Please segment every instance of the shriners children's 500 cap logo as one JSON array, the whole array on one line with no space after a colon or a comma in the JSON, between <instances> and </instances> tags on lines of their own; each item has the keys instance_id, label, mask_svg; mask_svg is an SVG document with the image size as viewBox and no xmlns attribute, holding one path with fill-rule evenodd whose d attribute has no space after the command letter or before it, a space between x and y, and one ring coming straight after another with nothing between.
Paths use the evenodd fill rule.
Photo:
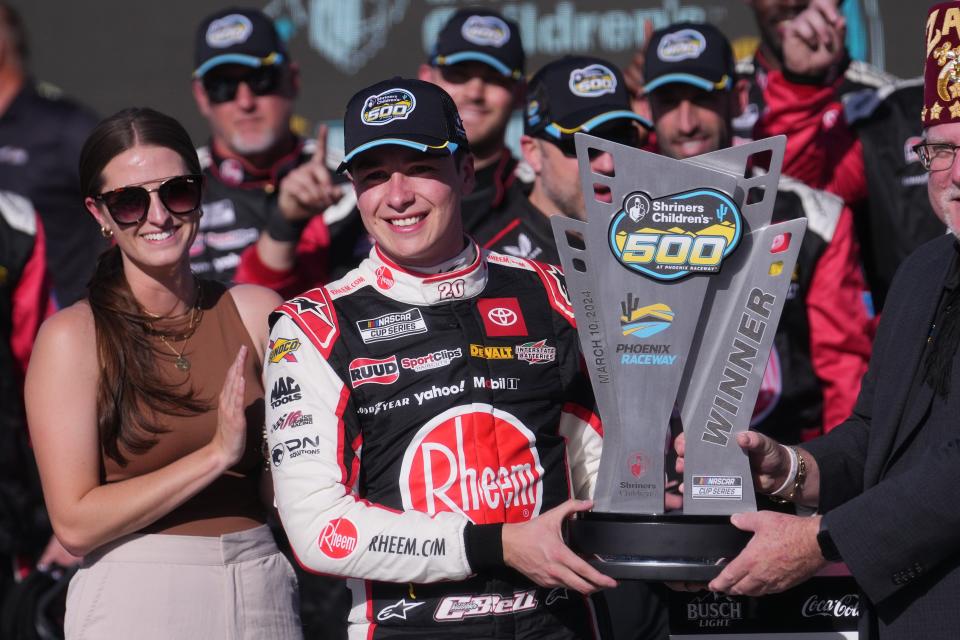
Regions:
<instances>
[{"instance_id":1,"label":"shriners children's 500 cap logo","mask_svg":"<svg viewBox=\"0 0 960 640\"><path fill-rule=\"evenodd\" d=\"M581 69L574 69L570 74L568 85L571 92L575 95L582 97L597 97L607 94L613 94L617 87L617 80L615 74L606 66L599 64L594 64Z\"/></svg>"},{"instance_id":2,"label":"shriners children's 500 cap logo","mask_svg":"<svg viewBox=\"0 0 960 640\"><path fill-rule=\"evenodd\" d=\"M728 196L716 190L704 188L652 199L645 193L636 190L625 197L620 211L613 217L609 231L609 243L611 250L621 264L629 269L658 280L675 280L694 273L714 273L719 271L723 259L732 253L738 244L742 234L742 221L740 212Z\"/></svg>"},{"instance_id":3,"label":"shriners children's 500 cap logo","mask_svg":"<svg viewBox=\"0 0 960 640\"><path fill-rule=\"evenodd\" d=\"M664 36L657 47L657 54L660 60L667 62L677 62L687 59L697 59L706 48L706 39L700 32L693 29L683 29L675 33Z\"/></svg>"},{"instance_id":4,"label":"shriners children's 500 cap logo","mask_svg":"<svg viewBox=\"0 0 960 640\"><path fill-rule=\"evenodd\" d=\"M393 121L405 119L416 109L416 98L410 91L400 88L394 88L369 97L365 101L361 114L361 120L363 124L368 125L381 126Z\"/></svg>"},{"instance_id":5,"label":"shriners children's 500 cap logo","mask_svg":"<svg viewBox=\"0 0 960 640\"><path fill-rule=\"evenodd\" d=\"M510 30L507 24L501 19L495 16L472 15L465 21L461 29L461 34L465 40L479 46L501 47L510 39Z\"/></svg>"},{"instance_id":6,"label":"shriners children's 500 cap logo","mask_svg":"<svg viewBox=\"0 0 960 640\"><path fill-rule=\"evenodd\" d=\"M253 27L251 22L246 16L239 14L231 14L213 21L208 27L206 34L206 43L213 48L224 48L245 42L252 33Z\"/></svg>"}]
</instances>

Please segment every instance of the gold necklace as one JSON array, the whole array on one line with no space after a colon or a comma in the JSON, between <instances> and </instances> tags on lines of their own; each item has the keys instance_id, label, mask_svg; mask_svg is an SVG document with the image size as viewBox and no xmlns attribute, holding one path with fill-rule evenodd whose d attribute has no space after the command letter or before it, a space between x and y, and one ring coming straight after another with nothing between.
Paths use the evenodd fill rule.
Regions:
<instances>
[{"instance_id":1,"label":"gold necklace","mask_svg":"<svg viewBox=\"0 0 960 640\"><path fill-rule=\"evenodd\" d=\"M161 341L171 352L176 357L175 366L180 370L186 372L190 370L191 365L188 359L183 355L191 337L195 332L197 321L203 315L200 309L202 294L202 290L199 281L195 279L196 285L196 300L194 305L190 310L190 323L186 332L178 336L170 336L173 340L184 338L184 342L179 352L168 342L167 337L162 333L158 334ZM187 313L184 313L174 317L180 318Z\"/></svg>"}]
</instances>

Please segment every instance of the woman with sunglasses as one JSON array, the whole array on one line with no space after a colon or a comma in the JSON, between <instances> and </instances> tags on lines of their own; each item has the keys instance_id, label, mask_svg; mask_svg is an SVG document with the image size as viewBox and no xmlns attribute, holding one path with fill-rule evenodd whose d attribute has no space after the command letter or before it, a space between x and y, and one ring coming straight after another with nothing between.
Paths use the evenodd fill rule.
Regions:
<instances>
[{"instance_id":1,"label":"woman with sunglasses","mask_svg":"<svg viewBox=\"0 0 960 640\"><path fill-rule=\"evenodd\" d=\"M265 524L263 460L260 451L264 409L260 372L267 343L267 315L281 301L272 291L250 286L225 287L192 275L188 252L198 232L203 181L194 147L186 131L172 118L148 109L127 109L100 123L88 138L80 157L80 177L86 207L115 245L103 254L89 286L89 297L48 319L37 340L26 384L26 400L31 434L53 529L65 548L85 558L68 591L66 625L67 638L300 638L295 578Z\"/></svg>"}]
</instances>

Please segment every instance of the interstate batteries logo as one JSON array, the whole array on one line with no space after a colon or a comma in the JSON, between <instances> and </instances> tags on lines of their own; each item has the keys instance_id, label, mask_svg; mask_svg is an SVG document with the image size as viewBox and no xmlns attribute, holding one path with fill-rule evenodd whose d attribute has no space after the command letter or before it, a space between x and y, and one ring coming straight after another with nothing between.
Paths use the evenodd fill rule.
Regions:
<instances>
[{"instance_id":1,"label":"interstate batteries logo","mask_svg":"<svg viewBox=\"0 0 960 640\"><path fill-rule=\"evenodd\" d=\"M714 273L719 271L723 259L732 253L738 244L743 232L740 212L729 196L712 189L698 189L653 200L645 193L637 191L625 196L621 210L613 217L609 232L609 243L612 252L624 267L657 280L676 280L692 273Z\"/></svg>"},{"instance_id":2,"label":"interstate batteries logo","mask_svg":"<svg viewBox=\"0 0 960 640\"><path fill-rule=\"evenodd\" d=\"M393 121L406 119L415 110L416 102L415 96L411 92L401 88L394 88L372 96L368 97L361 112L361 122L366 125L381 126Z\"/></svg>"},{"instance_id":3,"label":"interstate batteries logo","mask_svg":"<svg viewBox=\"0 0 960 640\"><path fill-rule=\"evenodd\" d=\"M617 80L615 74L606 66L599 64L594 64L581 69L575 69L570 73L568 84L570 90L575 96L591 98L614 93L617 86Z\"/></svg>"}]
</instances>

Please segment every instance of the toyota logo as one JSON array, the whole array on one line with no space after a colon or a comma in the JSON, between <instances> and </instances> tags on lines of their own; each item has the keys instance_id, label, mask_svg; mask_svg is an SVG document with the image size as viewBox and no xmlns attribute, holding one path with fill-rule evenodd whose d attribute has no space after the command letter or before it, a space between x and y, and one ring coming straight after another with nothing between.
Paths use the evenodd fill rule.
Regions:
<instances>
[{"instance_id":1,"label":"toyota logo","mask_svg":"<svg viewBox=\"0 0 960 640\"><path fill-rule=\"evenodd\" d=\"M517 314L512 310L502 307L494 307L488 313L488 319L495 324L502 327L507 327L516 323L517 319Z\"/></svg>"}]
</instances>

